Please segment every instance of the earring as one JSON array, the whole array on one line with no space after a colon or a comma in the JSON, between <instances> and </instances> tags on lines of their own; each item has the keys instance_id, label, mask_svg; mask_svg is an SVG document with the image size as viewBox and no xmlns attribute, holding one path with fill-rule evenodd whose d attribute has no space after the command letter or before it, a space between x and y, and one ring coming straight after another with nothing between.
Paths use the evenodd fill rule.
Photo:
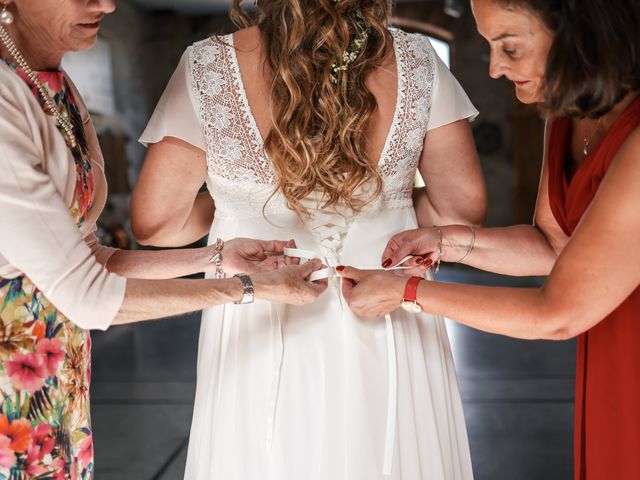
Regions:
<instances>
[{"instance_id":1,"label":"earring","mask_svg":"<svg viewBox=\"0 0 640 480\"><path fill-rule=\"evenodd\" d=\"M14 17L12 13L8 10L8 5L4 3L2 10L1 12L0 10L0 24L4 25L8 25L13 23L14 21Z\"/></svg>"}]
</instances>

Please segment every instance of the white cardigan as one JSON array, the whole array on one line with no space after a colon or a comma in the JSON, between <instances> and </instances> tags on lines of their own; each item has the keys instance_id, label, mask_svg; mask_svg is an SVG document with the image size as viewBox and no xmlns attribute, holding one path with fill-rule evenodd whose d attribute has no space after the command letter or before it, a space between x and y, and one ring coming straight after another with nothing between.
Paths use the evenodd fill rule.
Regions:
<instances>
[{"instance_id":1,"label":"white cardigan","mask_svg":"<svg viewBox=\"0 0 640 480\"><path fill-rule=\"evenodd\" d=\"M0 62L0 277L14 278L24 273L56 308L77 325L86 329L106 329L111 324L123 301L127 279L108 272L104 266L115 250L100 246L95 235L96 221L105 205L107 190L103 159L94 129L85 106L81 103L80 107L90 151L95 184L93 199L86 222L79 229L69 211L76 183L76 167L72 156L52 117L45 114L25 82L3 62ZM81 99L75 90L76 98Z\"/></svg>"}]
</instances>

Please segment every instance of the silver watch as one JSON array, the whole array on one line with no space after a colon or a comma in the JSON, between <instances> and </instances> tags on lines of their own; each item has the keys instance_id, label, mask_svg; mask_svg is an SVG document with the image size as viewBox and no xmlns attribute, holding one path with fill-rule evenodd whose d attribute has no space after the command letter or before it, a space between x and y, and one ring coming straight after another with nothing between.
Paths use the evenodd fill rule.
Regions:
<instances>
[{"instance_id":1,"label":"silver watch","mask_svg":"<svg viewBox=\"0 0 640 480\"><path fill-rule=\"evenodd\" d=\"M239 301L233 303L237 304L249 304L254 302L254 287L251 279L248 275L240 273L233 276L240 279L243 287L243 298Z\"/></svg>"}]
</instances>

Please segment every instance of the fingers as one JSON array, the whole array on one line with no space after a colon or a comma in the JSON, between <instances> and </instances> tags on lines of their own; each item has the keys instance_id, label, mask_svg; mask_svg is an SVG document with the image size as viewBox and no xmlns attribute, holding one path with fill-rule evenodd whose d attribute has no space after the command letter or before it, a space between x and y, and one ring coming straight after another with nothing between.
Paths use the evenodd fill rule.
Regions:
<instances>
[{"instance_id":1,"label":"fingers","mask_svg":"<svg viewBox=\"0 0 640 480\"><path fill-rule=\"evenodd\" d=\"M274 254L284 254L284 248L291 248L291 242L296 243L291 240L287 241L269 240L259 240L259 244L265 253Z\"/></svg>"},{"instance_id":2,"label":"fingers","mask_svg":"<svg viewBox=\"0 0 640 480\"><path fill-rule=\"evenodd\" d=\"M300 258L296 257L285 256L285 261L286 265L298 265L301 263ZM286 248L296 248L294 247L286 246L288 247ZM292 243L295 245L295 242Z\"/></svg>"},{"instance_id":3,"label":"fingers","mask_svg":"<svg viewBox=\"0 0 640 480\"><path fill-rule=\"evenodd\" d=\"M322 262L318 259L313 259L301 265L297 266L297 267L304 276L305 279L315 271L320 270L323 266Z\"/></svg>"},{"instance_id":4,"label":"fingers","mask_svg":"<svg viewBox=\"0 0 640 480\"><path fill-rule=\"evenodd\" d=\"M367 274L365 271L361 270L351 267L340 266L335 269L343 278L349 279L355 281L355 283L359 283Z\"/></svg>"},{"instance_id":5,"label":"fingers","mask_svg":"<svg viewBox=\"0 0 640 480\"><path fill-rule=\"evenodd\" d=\"M417 242L407 239L398 245L397 249L392 252L390 256L383 260L383 268L387 268L395 266L406 257L414 254L416 257L407 261L403 265L407 266L418 265L424 261L423 257L419 254L425 252L417 252Z\"/></svg>"},{"instance_id":6,"label":"fingers","mask_svg":"<svg viewBox=\"0 0 640 480\"><path fill-rule=\"evenodd\" d=\"M389 241L382 255L382 260L381 260L383 268L387 268L393 265L391 257L394 256L395 251L397 250L407 232L405 232L398 234L394 235Z\"/></svg>"},{"instance_id":7,"label":"fingers","mask_svg":"<svg viewBox=\"0 0 640 480\"><path fill-rule=\"evenodd\" d=\"M328 287L328 281L326 280L318 280L320 281L310 282L306 283L315 295L316 297L322 294Z\"/></svg>"},{"instance_id":8,"label":"fingers","mask_svg":"<svg viewBox=\"0 0 640 480\"><path fill-rule=\"evenodd\" d=\"M353 291L356 285L351 279L347 278L343 278L342 283L342 292L343 296L347 302L348 304L349 302L350 304Z\"/></svg>"},{"instance_id":9,"label":"fingers","mask_svg":"<svg viewBox=\"0 0 640 480\"><path fill-rule=\"evenodd\" d=\"M428 266L424 265L419 265L413 268L405 270L402 271L402 275L405 276L417 276L422 277L428 272L431 267L431 263L430 262Z\"/></svg>"},{"instance_id":10,"label":"fingers","mask_svg":"<svg viewBox=\"0 0 640 480\"><path fill-rule=\"evenodd\" d=\"M393 236L383 254L382 264L383 268L388 268L396 265L409 255L419 255L426 252L417 252L418 242L418 238L416 235L416 230L409 231Z\"/></svg>"}]
</instances>

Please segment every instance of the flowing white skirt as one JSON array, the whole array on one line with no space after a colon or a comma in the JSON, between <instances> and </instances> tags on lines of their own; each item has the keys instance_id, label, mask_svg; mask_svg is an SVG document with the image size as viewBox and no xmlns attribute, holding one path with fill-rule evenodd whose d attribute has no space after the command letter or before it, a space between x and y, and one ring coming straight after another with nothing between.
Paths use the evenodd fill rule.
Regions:
<instances>
[{"instance_id":1,"label":"flowing white skirt","mask_svg":"<svg viewBox=\"0 0 640 480\"><path fill-rule=\"evenodd\" d=\"M339 280L335 279L318 302L303 307L275 305L259 301L250 305L225 305L203 312L199 346L197 388L185 478L189 480L368 480L376 479L439 480L472 479L472 471L462 406L444 319L425 314L413 315L398 309L386 319L366 320L355 317L341 297ZM380 263L380 256L391 234L416 227L413 209L389 209L372 216L358 216L339 231L342 219L336 218L327 235L318 235L316 226L303 225L293 218L283 218L279 221L216 219L209 239L241 237L296 239L299 247L334 254L333 262L373 268ZM326 216L321 227L326 229Z\"/></svg>"}]
</instances>

